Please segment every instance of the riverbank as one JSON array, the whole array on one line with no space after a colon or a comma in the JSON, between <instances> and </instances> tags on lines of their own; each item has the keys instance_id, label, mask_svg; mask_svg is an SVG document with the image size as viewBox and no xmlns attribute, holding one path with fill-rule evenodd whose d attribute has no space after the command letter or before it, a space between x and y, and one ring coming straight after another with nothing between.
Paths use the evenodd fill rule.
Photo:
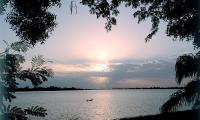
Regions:
<instances>
[{"instance_id":1,"label":"riverbank","mask_svg":"<svg viewBox=\"0 0 200 120\"><path fill-rule=\"evenodd\" d=\"M177 112L167 113L152 115L142 116L130 118L125 118L115 119L118 120L200 120L200 110L189 110L185 111L181 111Z\"/></svg>"}]
</instances>

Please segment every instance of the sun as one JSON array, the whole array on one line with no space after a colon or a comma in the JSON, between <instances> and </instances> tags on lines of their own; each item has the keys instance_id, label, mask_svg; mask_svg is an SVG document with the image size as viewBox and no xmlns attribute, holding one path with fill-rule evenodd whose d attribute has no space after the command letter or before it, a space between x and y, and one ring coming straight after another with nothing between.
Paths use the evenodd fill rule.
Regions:
<instances>
[{"instance_id":1,"label":"sun","mask_svg":"<svg viewBox=\"0 0 200 120\"><path fill-rule=\"evenodd\" d=\"M109 52L105 50L101 50L101 51L96 52L96 58L97 64L93 64L92 67L93 65L92 69L93 67L93 71L100 72L107 72L111 71L110 67L108 63L109 63L109 59L110 55L109 57Z\"/></svg>"},{"instance_id":2,"label":"sun","mask_svg":"<svg viewBox=\"0 0 200 120\"><path fill-rule=\"evenodd\" d=\"M96 54L96 59L99 61L103 62L107 62L109 57L108 53L107 53L103 51L99 52Z\"/></svg>"}]
</instances>

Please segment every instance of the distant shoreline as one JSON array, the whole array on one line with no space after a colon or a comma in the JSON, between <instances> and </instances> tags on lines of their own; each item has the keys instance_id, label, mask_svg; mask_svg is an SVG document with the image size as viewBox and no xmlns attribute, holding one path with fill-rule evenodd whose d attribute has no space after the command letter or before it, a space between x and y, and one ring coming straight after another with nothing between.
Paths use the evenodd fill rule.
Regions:
<instances>
[{"instance_id":1,"label":"distant shoreline","mask_svg":"<svg viewBox=\"0 0 200 120\"><path fill-rule=\"evenodd\" d=\"M77 88L73 87L69 88L65 88L52 86L50 87L45 87L31 88L27 87L23 88L18 88L13 91L19 92L34 91L69 91L84 90L124 90L139 89L184 89L184 87L150 87L146 88L148 87L144 88L146 87L142 88L143 87L139 88L141 87L135 88L119 88L103 89L91 89Z\"/></svg>"}]
</instances>

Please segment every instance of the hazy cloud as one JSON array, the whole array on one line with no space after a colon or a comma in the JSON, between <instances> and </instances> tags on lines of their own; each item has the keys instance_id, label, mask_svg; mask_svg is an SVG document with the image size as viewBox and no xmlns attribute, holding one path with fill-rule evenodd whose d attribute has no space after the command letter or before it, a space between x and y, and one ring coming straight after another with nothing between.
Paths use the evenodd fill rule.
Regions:
<instances>
[{"instance_id":1,"label":"hazy cloud","mask_svg":"<svg viewBox=\"0 0 200 120\"><path fill-rule=\"evenodd\" d=\"M56 73L54 78L49 80L49 81L44 83L44 86L48 86L53 85L55 86L70 87L93 88L103 88L124 87L141 87L162 86L175 86L177 85L175 81L175 72L174 68L175 62L170 60L146 60L148 61L144 61L136 63L112 63L107 65L109 70L110 71L95 71L94 66L95 65L89 64L78 64L72 65L74 64L68 65L57 64L51 65L55 68L57 67Z\"/></svg>"}]
</instances>

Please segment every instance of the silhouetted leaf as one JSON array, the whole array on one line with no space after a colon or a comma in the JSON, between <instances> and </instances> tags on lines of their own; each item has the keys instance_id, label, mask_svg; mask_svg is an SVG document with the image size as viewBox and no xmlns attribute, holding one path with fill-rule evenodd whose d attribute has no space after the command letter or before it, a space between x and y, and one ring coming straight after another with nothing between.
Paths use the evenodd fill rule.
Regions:
<instances>
[{"instance_id":1,"label":"silhouetted leaf","mask_svg":"<svg viewBox=\"0 0 200 120\"><path fill-rule=\"evenodd\" d=\"M34 45L39 42L40 43L44 43L44 42L48 37L49 39L49 33L50 35L53 30L56 25L55 20L56 19L56 15L53 14L48 11L48 7L49 8L53 6L60 6L60 0L38 0L40 1L34 0L28 0L30 1L24 0L11 0L10 3L11 9L12 9L10 13L8 13L6 20L11 26L11 29L16 32L16 34L20 39L22 41L26 43Z\"/></svg>"},{"instance_id":2,"label":"silhouetted leaf","mask_svg":"<svg viewBox=\"0 0 200 120\"><path fill-rule=\"evenodd\" d=\"M21 52L25 52L29 49L27 48L30 48L30 45L24 42L20 41L16 42L15 42L11 44L11 48L15 51Z\"/></svg>"},{"instance_id":3,"label":"silhouetted leaf","mask_svg":"<svg viewBox=\"0 0 200 120\"><path fill-rule=\"evenodd\" d=\"M25 108L25 113L29 115L41 117L45 117L47 115L46 111L48 111L42 107L37 106L33 106L31 107L30 107L26 109Z\"/></svg>"},{"instance_id":4,"label":"silhouetted leaf","mask_svg":"<svg viewBox=\"0 0 200 120\"><path fill-rule=\"evenodd\" d=\"M197 58L192 54L188 54L183 55L177 58L176 64L175 66L176 74L177 82L180 84L183 78L192 77L190 78L194 77L197 73L198 68L199 66L199 62Z\"/></svg>"},{"instance_id":5,"label":"silhouetted leaf","mask_svg":"<svg viewBox=\"0 0 200 120\"><path fill-rule=\"evenodd\" d=\"M184 89L181 89L171 95L170 99L162 105L161 110L161 112L170 112L174 111L180 106L186 104L196 103L196 105L198 100L199 102L200 92L200 81L198 80L194 81L192 81L188 83ZM194 105L195 107L195 104Z\"/></svg>"}]
</instances>

